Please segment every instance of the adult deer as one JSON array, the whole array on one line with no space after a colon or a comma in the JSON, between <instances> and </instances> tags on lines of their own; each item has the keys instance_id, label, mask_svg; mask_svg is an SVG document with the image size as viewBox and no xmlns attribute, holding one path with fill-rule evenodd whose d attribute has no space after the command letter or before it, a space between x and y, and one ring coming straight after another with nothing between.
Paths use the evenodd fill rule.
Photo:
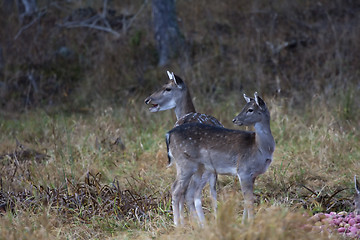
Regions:
<instances>
[{"instance_id":1,"label":"adult deer","mask_svg":"<svg viewBox=\"0 0 360 240\"><path fill-rule=\"evenodd\" d=\"M177 121L175 124L175 126L190 122L197 122L216 126L223 127L223 126L217 119L212 116L205 114L197 113L193 104L190 93L185 83L181 78L177 76L172 72L167 71L169 81L165 84L158 90L145 99L145 103L148 105L153 105L149 109L150 112L157 112L171 109L175 110Z\"/></svg>"},{"instance_id":2,"label":"adult deer","mask_svg":"<svg viewBox=\"0 0 360 240\"><path fill-rule=\"evenodd\" d=\"M149 109L150 112L158 112L174 108L177 120L174 127L187 123L194 122L211 125L219 127L224 127L215 117L205 114L197 113L193 104L189 90L183 80L172 72L166 71L170 80L158 90L145 99L145 103L148 105L152 105ZM210 171L202 171L200 179L197 179L198 183L201 187L201 191L205 186L207 182L209 182L210 188L210 192L212 199L213 208L215 213L217 208L217 201L216 186L217 174ZM194 201L193 196L195 195L190 190L187 195L182 197L179 201L179 206L181 213L183 210L184 200L186 199L191 212L195 211ZM190 186L189 189L194 189L196 186ZM169 160L169 166L172 164Z\"/></svg>"},{"instance_id":3,"label":"adult deer","mask_svg":"<svg viewBox=\"0 0 360 240\"><path fill-rule=\"evenodd\" d=\"M201 191L203 186L200 184L203 171L213 172L214 174L235 175L239 178L244 199L244 211L243 220L252 219L254 215L254 209L253 205L254 199L253 188L256 177L266 171L272 161L275 146L275 142L270 130L270 114L264 101L255 93L253 98L249 98L244 93L244 97L247 103L239 115L234 118L233 122L237 125L254 125L256 132L237 130L233 130L207 125L195 123L190 123L181 125L173 129L166 134L166 139L169 161L174 161L177 169L177 175L172 187L172 202L174 214L174 221L175 225L179 225L179 219L182 219L179 202L188 191L194 194L194 203L199 221L203 224L205 219L201 203ZM193 183L187 188L190 181Z\"/></svg>"}]
</instances>

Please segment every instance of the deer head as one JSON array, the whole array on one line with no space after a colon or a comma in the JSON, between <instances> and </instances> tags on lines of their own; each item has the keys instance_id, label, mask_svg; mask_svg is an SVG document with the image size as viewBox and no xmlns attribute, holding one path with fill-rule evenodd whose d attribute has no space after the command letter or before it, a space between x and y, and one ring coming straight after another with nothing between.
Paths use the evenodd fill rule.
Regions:
<instances>
[{"instance_id":1,"label":"deer head","mask_svg":"<svg viewBox=\"0 0 360 240\"><path fill-rule=\"evenodd\" d=\"M247 103L239 114L233 119L233 123L240 126L244 125L247 126L252 125L263 120L264 116L268 116L270 115L268 111L267 107L265 103L257 94L257 92L254 93L254 98L247 97L245 94L243 96ZM266 117L266 119L268 118L270 117Z\"/></svg>"},{"instance_id":2,"label":"deer head","mask_svg":"<svg viewBox=\"0 0 360 240\"><path fill-rule=\"evenodd\" d=\"M169 81L165 84L158 90L145 99L145 103L148 105L153 105L149 109L150 112L155 112L162 111L174 108L178 119L187 113L191 112L195 112L195 110L188 90L185 84L180 77L176 76L173 72L166 71L169 78Z\"/></svg>"}]
</instances>

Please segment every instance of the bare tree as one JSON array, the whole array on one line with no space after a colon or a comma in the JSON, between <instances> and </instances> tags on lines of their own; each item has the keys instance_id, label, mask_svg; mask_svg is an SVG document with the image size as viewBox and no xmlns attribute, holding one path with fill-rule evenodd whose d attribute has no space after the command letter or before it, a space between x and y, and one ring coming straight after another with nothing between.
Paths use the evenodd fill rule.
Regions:
<instances>
[{"instance_id":1,"label":"bare tree","mask_svg":"<svg viewBox=\"0 0 360 240\"><path fill-rule=\"evenodd\" d=\"M37 7L37 1L35 0L3 0L1 5L1 3L0 2L0 7L2 7L4 11L2 11L6 14L11 14L14 10L14 3L16 4L15 7L16 6L18 13L19 19L22 24L24 17L28 16L32 16L38 10Z\"/></svg>"},{"instance_id":2,"label":"bare tree","mask_svg":"<svg viewBox=\"0 0 360 240\"><path fill-rule=\"evenodd\" d=\"M36 0L17 0L17 3L19 11L19 16L21 23L25 16L30 16L36 12L37 10L37 5Z\"/></svg>"},{"instance_id":3,"label":"bare tree","mask_svg":"<svg viewBox=\"0 0 360 240\"><path fill-rule=\"evenodd\" d=\"M184 39L180 31L178 26L175 8L175 0L152 0L152 13L154 29L155 34L155 38L157 42L157 46L159 57L159 65L162 66L166 64L169 60L179 54L184 47Z\"/></svg>"}]
</instances>

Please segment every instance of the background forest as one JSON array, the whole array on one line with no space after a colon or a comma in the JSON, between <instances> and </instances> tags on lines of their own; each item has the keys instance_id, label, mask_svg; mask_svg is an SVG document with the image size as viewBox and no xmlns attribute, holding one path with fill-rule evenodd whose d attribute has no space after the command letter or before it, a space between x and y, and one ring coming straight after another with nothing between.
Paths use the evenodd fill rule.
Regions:
<instances>
[{"instance_id":1,"label":"background forest","mask_svg":"<svg viewBox=\"0 0 360 240\"><path fill-rule=\"evenodd\" d=\"M0 171L1 180L0 203L0 239L120 239L124 238L227 239L342 239L344 235L303 229L308 217L318 212L352 211L354 192L353 176L360 173L360 111L360 2L354 0L290 1L196 0L175 0L176 14L172 16L179 28L176 40L170 41L169 56L164 57L159 45L153 6L164 1L61 0L57 1L33 0L1 0L0 5ZM271 126L277 146L272 164L267 172L259 177L255 187L257 217L252 225L241 224L243 204L238 180L230 177L220 177L218 184L219 214L214 220L207 188L204 197L204 205L209 224L203 229L191 224L181 229L173 229L170 190L176 173L175 168L166 168L167 160L164 136L173 126L176 120L173 111L150 113L143 100L167 81L166 69L172 71L183 79L189 86L197 112L210 114L218 119L228 128L240 129L230 122L240 111L245 102L241 94L252 95L256 90L269 106L272 119Z\"/></svg>"}]
</instances>

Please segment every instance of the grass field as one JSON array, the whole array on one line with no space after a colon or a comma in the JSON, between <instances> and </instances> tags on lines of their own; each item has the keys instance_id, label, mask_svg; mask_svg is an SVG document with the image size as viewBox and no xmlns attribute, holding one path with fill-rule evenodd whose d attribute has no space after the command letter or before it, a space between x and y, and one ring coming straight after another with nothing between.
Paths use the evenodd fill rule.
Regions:
<instances>
[{"instance_id":1,"label":"grass field","mask_svg":"<svg viewBox=\"0 0 360 240\"><path fill-rule=\"evenodd\" d=\"M1 238L25 239L74 238L80 239L119 238L185 238L266 239L302 238L311 240L317 233L303 231L301 227L306 220L304 214L311 215L317 212L351 210L354 193L353 177L359 170L360 147L359 142L359 121L344 119L342 102L338 101L338 106L327 107L320 97L307 102L303 111L288 108L286 99L265 98L272 116L271 126L277 145L274 155L274 161L267 172L258 178L255 189L257 215L253 225L241 224L242 208L242 199L238 181L230 177L220 177L218 185L220 209L216 221L212 215L207 191L205 191L205 209L209 224L203 230L193 224L176 231L172 224L169 190L175 175L175 168L166 169L167 161L164 135L173 125L175 118L172 112L149 113L142 101L145 97L141 96L132 101L125 107L99 106L85 114L48 112L41 110L1 118L1 152L9 154L2 156L2 195L11 199L12 205L5 208L1 220ZM231 120L240 110L245 101L234 92L226 102L217 103L211 114L220 117L227 128L238 128L230 124ZM60 202L59 198L75 199L72 204ZM137 201L127 200L126 191L130 192ZM122 200L111 196L122 191ZM208 107L199 101L199 111ZM57 191L60 197L44 191ZM24 147L16 147L16 138ZM358 113L351 110L355 120ZM331 197L339 189L344 190ZM105 188L112 188L109 194ZM10 155L16 151L18 156ZM90 201L94 197L95 204ZM109 206L102 202L109 202Z\"/></svg>"},{"instance_id":2,"label":"grass field","mask_svg":"<svg viewBox=\"0 0 360 240\"><path fill-rule=\"evenodd\" d=\"M163 67L157 65L157 52L151 22L151 1L134 0L109 1L107 19L118 36L92 28L67 28L62 25L73 19L85 20L101 12L104 1L39 1L37 15L19 21L18 8L13 3L8 10L0 6L0 124L0 239L295 239L343 239L342 234L312 231L305 227L309 217L318 212L352 211L354 192L353 176L360 173L360 87L359 83L360 75L360 4L350 0L292 1L277 1L202 0L194 1L182 0L176 1L179 26L186 42L186 50ZM258 177L255 184L256 216L252 224L242 224L243 199L237 179L220 175L217 187L219 211L215 219L212 213L208 188L204 192L204 208L208 224L203 229L191 221L178 230L173 226L170 189L177 173L174 167L167 168L165 133L172 129L176 119L173 112L150 113L143 100L167 80L165 70L170 70L184 79L191 90L193 100L198 112L210 114L220 120L227 128L252 130L233 125L232 120L240 111L245 103L242 94L252 95L256 90L266 102L271 114L271 129L276 142L274 160L266 173Z\"/></svg>"}]
</instances>

